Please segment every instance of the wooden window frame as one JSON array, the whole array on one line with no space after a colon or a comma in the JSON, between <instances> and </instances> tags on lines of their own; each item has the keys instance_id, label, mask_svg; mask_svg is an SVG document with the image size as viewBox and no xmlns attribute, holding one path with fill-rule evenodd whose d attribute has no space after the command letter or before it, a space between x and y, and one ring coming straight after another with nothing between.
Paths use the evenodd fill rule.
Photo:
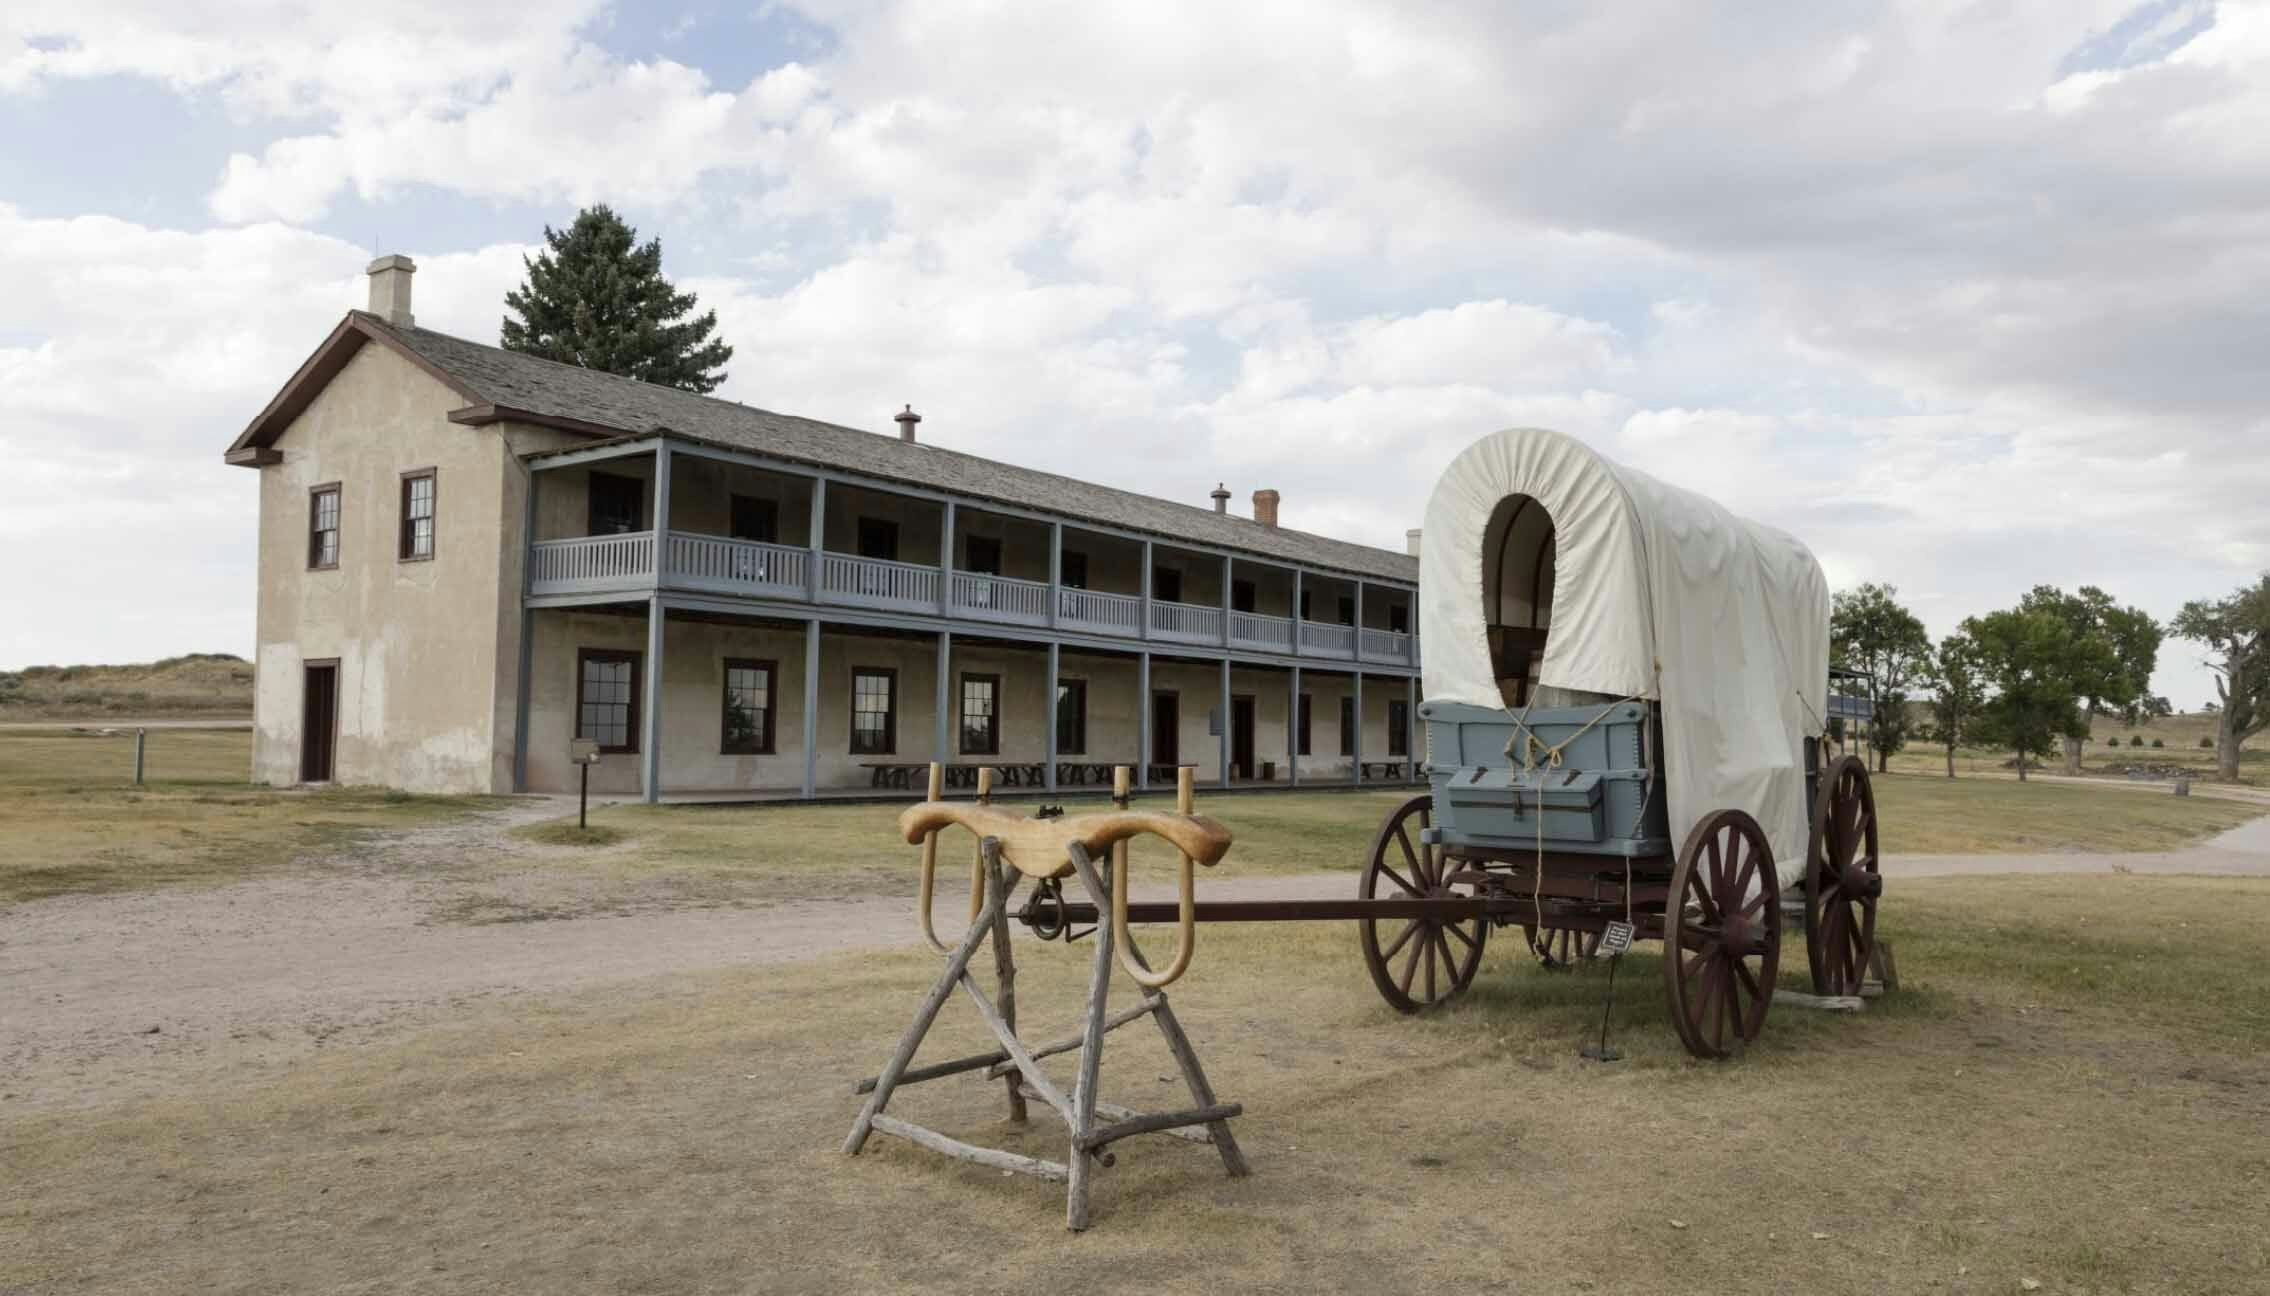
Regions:
<instances>
[{"instance_id":1,"label":"wooden window frame","mask_svg":"<svg viewBox=\"0 0 2270 1296\"><path fill-rule=\"evenodd\" d=\"M1360 714L1356 709L1354 695L1344 693L1340 699L1340 756L1355 757L1357 731L1360 726Z\"/></svg>"},{"instance_id":2,"label":"wooden window frame","mask_svg":"<svg viewBox=\"0 0 2270 1296\"><path fill-rule=\"evenodd\" d=\"M635 534L641 531L647 510L646 499L647 483L644 478L592 470L586 473L586 535L593 536L624 534ZM599 484L603 481L625 483L632 487L635 504L628 532L602 531L597 503Z\"/></svg>"},{"instance_id":3,"label":"wooden window frame","mask_svg":"<svg viewBox=\"0 0 2270 1296\"><path fill-rule=\"evenodd\" d=\"M851 690L849 722L848 755L896 755L896 735L898 670L894 667L855 667L851 668ZM877 749L861 749L859 737L859 681L864 676L877 676L887 681L886 704L882 742Z\"/></svg>"},{"instance_id":4,"label":"wooden window frame","mask_svg":"<svg viewBox=\"0 0 2270 1296\"><path fill-rule=\"evenodd\" d=\"M769 497L735 492L728 495L727 528L729 539L758 543L778 543L780 507L778 501ZM768 535L743 535L736 515L744 504L751 505L769 525L750 529L771 531Z\"/></svg>"},{"instance_id":5,"label":"wooden window frame","mask_svg":"<svg viewBox=\"0 0 2270 1296\"><path fill-rule=\"evenodd\" d=\"M1387 756L1408 758L1410 754L1410 717L1407 699L1390 698L1388 702Z\"/></svg>"},{"instance_id":6,"label":"wooden window frame","mask_svg":"<svg viewBox=\"0 0 2270 1296\"><path fill-rule=\"evenodd\" d=\"M573 700L575 721L574 737L586 737L583 712L586 664L593 661L608 662L626 662L631 666L632 686L629 694L625 744L620 746L602 745L599 750L607 754L635 754L639 752L643 718L643 655L639 650L586 648L578 648Z\"/></svg>"},{"instance_id":7,"label":"wooden window frame","mask_svg":"<svg viewBox=\"0 0 2270 1296\"><path fill-rule=\"evenodd\" d=\"M755 659L727 657L722 661L720 707L720 755L776 755L776 723L779 693L778 659ZM731 673L737 669L761 671L765 676L766 702L759 734L751 743L737 745L728 740L732 693Z\"/></svg>"},{"instance_id":8,"label":"wooden window frame","mask_svg":"<svg viewBox=\"0 0 2270 1296\"><path fill-rule=\"evenodd\" d=\"M333 481L310 487L308 491L309 508L307 534L307 571L337 570L343 549L343 491L341 482ZM320 498L328 493L333 499L333 525L329 530L333 537L333 553L329 562L321 561L318 537L324 533L316 524L320 516Z\"/></svg>"},{"instance_id":9,"label":"wooden window frame","mask_svg":"<svg viewBox=\"0 0 2270 1296\"><path fill-rule=\"evenodd\" d=\"M401 472L398 493L398 562L425 562L433 560L438 551L438 468L431 466ZM426 480L432 484L429 500L427 553L419 554L412 553L413 521L410 511L412 496L412 482Z\"/></svg>"},{"instance_id":10,"label":"wooden window frame","mask_svg":"<svg viewBox=\"0 0 2270 1296\"><path fill-rule=\"evenodd\" d=\"M1057 682L1059 693L1057 705L1057 755L1086 755L1088 743L1087 704L1087 678L1060 678ZM1067 715L1073 716L1073 744L1066 744L1064 731ZM1064 693L1068 689L1077 696L1077 706L1070 711L1066 710Z\"/></svg>"},{"instance_id":11,"label":"wooden window frame","mask_svg":"<svg viewBox=\"0 0 2270 1296\"><path fill-rule=\"evenodd\" d=\"M997 673L965 672L959 675L956 691L957 747L960 755L998 756L1000 750L1001 728L1001 676ZM986 715L986 741L983 747L972 746L970 740L969 687L974 684L983 684L988 690L990 709Z\"/></svg>"}]
</instances>

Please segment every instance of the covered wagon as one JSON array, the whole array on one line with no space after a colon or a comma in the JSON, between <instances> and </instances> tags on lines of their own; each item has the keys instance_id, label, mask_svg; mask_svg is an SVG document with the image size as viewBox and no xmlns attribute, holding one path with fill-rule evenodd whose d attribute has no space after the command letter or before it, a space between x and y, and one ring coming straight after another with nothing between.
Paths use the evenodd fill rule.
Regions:
<instances>
[{"instance_id":1,"label":"covered wagon","mask_svg":"<svg viewBox=\"0 0 2270 1296\"><path fill-rule=\"evenodd\" d=\"M1364 956L1385 999L1408 1012L1451 999L1471 983L1492 927L1520 925L1538 957L1555 966L1634 938L1665 941L1664 973L1675 1025L1692 1053L1721 1057L1757 1035L1774 993L1787 899L1802 918L1815 987L1821 994L1856 994L1871 964L1879 883L1876 815L1866 769L1856 758L1821 760L1829 677L1829 595L1819 564L1799 540L1605 457L1571 436L1517 428L1477 441L1445 470L1426 509L1421 564L1426 792L1394 809L1373 841L1360 896L1383 905L1359 921Z\"/></svg>"}]
</instances>

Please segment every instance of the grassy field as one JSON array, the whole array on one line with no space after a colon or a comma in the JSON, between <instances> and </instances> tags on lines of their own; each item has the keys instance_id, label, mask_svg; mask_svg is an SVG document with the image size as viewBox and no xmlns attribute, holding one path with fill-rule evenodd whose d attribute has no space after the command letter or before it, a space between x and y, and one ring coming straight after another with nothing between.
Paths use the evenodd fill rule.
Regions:
<instances>
[{"instance_id":1,"label":"grassy field","mask_svg":"<svg viewBox=\"0 0 2270 1296\"><path fill-rule=\"evenodd\" d=\"M168 729L149 734L145 785L132 785L132 737L35 730L0 730L0 904L58 895L230 880L280 870L310 851L351 841L359 834L435 822L496 799L418 797L363 787L292 791L248 785L251 735L247 731Z\"/></svg>"},{"instance_id":2,"label":"grassy field","mask_svg":"<svg viewBox=\"0 0 2270 1296\"><path fill-rule=\"evenodd\" d=\"M250 738L246 731L160 730L150 734L147 785L131 787L131 738L56 731L0 731L0 903L71 893L229 880L287 870L295 859L368 831L438 822L503 799L414 797L362 787L299 792L246 785ZM480 848L453 852L449 868L466 886L447 911L456 922L502 922L601 913L911 892L913 852L890 833L891 809L872 805L656 807L628 804L595 808L592 836L579 838L570 819L517 829L526 840L550 848L535 870L526 859ZM2242 822L2261 808L2210 799L2107 793L2071 785L1893 775L1876 780L1885 851L1902 854L2149 850L2178 846ZM1359 867L1377 824L1408 790L1201 797L1201 806L1231 822L1240 840L1224 870L1242 873L1294 873ZM1171 862L1155 842L1138 848L1138 877L1165 877ZM1071 798L1070 810L1102 808L1101 800Z\"/></svg>"},{"instance_id":3,"label":"grassy field","mask_svg":"<svg viewBox=\"0 0 2270 1296\"><path fill-rule=\"evenodd\" d=\"M943 1160L881 1136L858 1161L837 1152L857 1105L848 1083L879 1065L936 964L917 952L671 979L624 990L466 1007L459 1024L381 1046L327 1053L278 1083L51 1116L0 1117L0 1290L831 1292L1360 1292L1476 1289L1551 1292L2077 1292L2254 1293L2270 1288L2270 1237L2253 1220L2270 1178L2270 963L2249 956L2270 918L2270 882L2101 876L1949 879L1904 883L1884 909L1908 988L1851 1018L1777 1007L1746 1059L1697 1065L1673 1041L1653 953L1635 953L1618 970L1611 1032L1625 1060L1602 1067L1576 1055L1599 1027L1607 969L1548 975L1496 940L1475 993L1446 1014L1405 1020L1379 1004L1342 926L1211 931L1175 1002L1224 1098L1247 1105L1236 1126L1256 1174L1227 1181L1207 1149L1156 1138L1129 1141L1098 1186L1096 1228L1074 1241L1061 1232L1061 1189ZM893 1111L970 1138L1061 1157L1060 1132L1002 1123L998 1086L963 1077L906 1090ZM1027 1028L1046 1036L1071 1025L1087 950L1019 942ZM1166 1053L1140 1023L1110 1037L1103 1094L1136 1105L1171 1101ZM966 1004L952 1004L924 1056L952 1056L981 1042Z\"/></svg>"},{"instance_id":4,"label":"grassy field","mask_svg":"<svg viewBox=\"0 0 2270 1296\"><path fill-rule=\"evenodd\" d=\"M127 717L143 719L251 716L254 673L252 663L229 654L191 654L155 662L121 665L35 666L14 672L0 672L0 721L70 720Z\"/></svg>"},{"instance_id":5,"label":"grassy field","mask_svg":"<svg viewBox=\"0 0 2270 1296\"><path fill-rule=\"evenodd\" d=\"M2217 718L2202 712L2151 719L2138 726L2128 726L2113 718L2099 718L2082 752L2084 775L2123 777L2130 766L2178 767L2200 778L2211 778L2217 771L2215 750L2199 745L2202 738L2213 739ZM2240 782L2256 786L2270 784L2270 731L2248 740L2241 748ZM1959 746L1955 762L1960 773L2014 773L2010 751ZM1914 743L1891 759L1895 771L1945 774L1945 749L1932 743ZM2062 753L2052 756L2045 767L2050 773L2063 771Z\"/></svg>"}]
</instances>

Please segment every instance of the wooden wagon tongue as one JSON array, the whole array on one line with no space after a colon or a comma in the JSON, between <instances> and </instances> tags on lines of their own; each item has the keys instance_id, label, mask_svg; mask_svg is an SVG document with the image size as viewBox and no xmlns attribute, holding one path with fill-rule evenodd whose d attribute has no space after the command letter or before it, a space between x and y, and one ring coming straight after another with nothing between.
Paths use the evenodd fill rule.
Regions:
<instances>
[{"instance_id":1,"label":"wooden wagon tongue","mask_svg":"<svg viewBox=\"0 0 2270 1296\"><path fill-rule=\"evenodd\" d=\"M881 1073L853 1086L868 1097L844 1146L846 1154L858 1155L871 1132L881 1131L959 1159L1067 1184L1067 1228L1080 1231L1089 1225L1089 1186L1093 1168L1115 1164L1111 1144L1140 1133L1164 1133L1214 1146L1230 1176L1250 1172L1227 1122L1243 1108L1217 1101L1188 1037L1173 1014L1163 987L1186 969L1193 946L1192 866L1217 862L1230 848L1231 833L1217 822L1194 815L1191 770L1181 770L1175 814L1131 812L1127 807L1129 770L1116 769L1113 814L1029 820L989 807L990 770L980 770L977 807L940 802L940 768L931 766L930 800L905 812L901 831L924 846L920 906L923 931L949 957ZM1064 876L1076 876L1091 899L1091 913L1112 913L1114 920L1097 925L1084 1027L1077 1035L1035 1046L1017 1035L1008 901L1026 876L1051 888ZM883 1114L897 1087L970 1072L1007 1080L1010 1120L1022 1124L1028 1099L1045 1103L1069 1128L1069 1149L1063 1163L980 1146ZM1196 1105L1179 1111L1145 1112L1105 1102L1098 1095L1103 1038L1108 1032L1145 1016L1156 1022ZM1181 855L1180 941L1173 960L1154 971L1127 936L1127 841L1146 832L1171 842ZM938 834L956 824L976 834L971 921L960 941L948 951L932 934L930 911ZM995 1050L914 1068L910 1063L944 1003L958 986L999 1043ZM1115 956L1146 990L1138 1005L1107 1014L1106 1005ZM990 938L995 954L996 998L987 998L967 969L977 951ZM1076 1078L1069 1097L1041 1068L1039 1059L1077 1050Z\"/></svg>"}]
</instances>

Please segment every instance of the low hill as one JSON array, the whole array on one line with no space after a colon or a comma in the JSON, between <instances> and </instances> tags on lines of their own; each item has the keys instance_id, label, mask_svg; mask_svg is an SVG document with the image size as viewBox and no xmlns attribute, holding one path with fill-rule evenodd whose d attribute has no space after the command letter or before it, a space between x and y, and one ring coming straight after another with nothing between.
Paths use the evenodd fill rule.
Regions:
<instances>
[{"instance_id":1,"label":"low hill","mask_svg":"<svg viewBox=\"0 0 2270 1296\"><path fill-rule=\"evenodd\" d=\"M230 654L188 654L150 663L117 665L32 666L17 672L0 672L0 721L196 718L249 718L252 711L254 669L250 662Z\"/></svg>"}]
</instances>

